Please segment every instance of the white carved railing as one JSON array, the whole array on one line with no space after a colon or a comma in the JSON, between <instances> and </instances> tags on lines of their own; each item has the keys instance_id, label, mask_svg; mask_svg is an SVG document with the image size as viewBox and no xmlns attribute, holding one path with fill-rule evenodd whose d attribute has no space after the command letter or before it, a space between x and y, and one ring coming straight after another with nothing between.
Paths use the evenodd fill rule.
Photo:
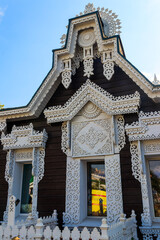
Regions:
<instances>
[{"instance_id":1,"label":"white carved railing","mask_svg":"<svg viewBox=\"0 0 160 240\"><path fill-rule=\"evenodd\" d=\"M5 240L9 240L15 238L13 237L18 237L22 240L71 240L69 239L76 240L90 240L88 239L97 240L137 240L137 229L135 215L133 211L132 214L130 218L126 219L124 214L122 214L118 222L117 223L110 226L107 225L106 219L102 219L102 225L100 226L101 232L96 228L94 228L91 233L86 227L81 231L80 232L76 226L73 230L69 230L68 226L66 227L61 231L57 225L53 230L48 226L46 227L43 223L43 221L40 217L37 221L37 224L34 226L26 227L25 225L19 228L15 225L16 226L0 226L0 239Z\"/></svg>"}]
</instances>

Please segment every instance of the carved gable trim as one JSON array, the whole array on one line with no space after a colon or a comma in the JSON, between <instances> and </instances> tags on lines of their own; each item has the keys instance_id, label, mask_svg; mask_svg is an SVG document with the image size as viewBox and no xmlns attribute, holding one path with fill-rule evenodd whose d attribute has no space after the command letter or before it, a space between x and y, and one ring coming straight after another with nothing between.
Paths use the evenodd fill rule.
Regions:
<instances>
[{"instance_id":1,"label":"carved gable trim","mask_svg":"<svg viewBox=\"0 0 160 240\"><path fill-rule=\"evenodd\" d=\"M71 61L74 58L77 39L80 30L93 29L94 31L95 39L97 44L100 55L103 55L108 49L108 44L113 43L113 54L112 61L108 62L110 60L103 61L104 67L104 74L109 80L114 72L113 66L114 62L123 69L140 88L152 98L156 101L160 101L160 87L154 85L150 82L130 63L122 56L117 47L117 43L120 38L116 36L111 38L107 38L104 34L104 32L100 23L100 15L103 19L104 11L97 11L95 12L90 12L90 14L80 16L71 20L69 25L66 43L64 48L54 51L54 57L53 55L54 63L53 68L49 72L42 84L36 93L27 106L18 108L8 109L4 109L0 111L0 121L5 119L26 118L30 116L38 117L49 100L54 93L60 83L57 80L58 76L63 72L63 82L66 88L68 87L71 81L71 71L73 71L72 66L68 71L62 67L62 63L67 60ZM0 126L0 131L3 131L3 127Z\"/></svg>"},{"instance_id":2,"label":"carved gable trim","mask_svg":"<svg viewBox=\"0 0 160 240\"><path fill-rule=\"evenodd\" d=\"M101 88L97 85L93 83L89 80L87 80L85 84L83 84L81 88L67 101L65 105L61 106L54 106L44 110L45 117L47 118L47 122L50 123L62 121L67 121L72 119L82 108L88 101L92 102L101 109L108 114L113 115L123 114L128 113L132 113L137 112L140 102L140 96L138 92L136 92L133 94L119 97L115 97L106 91Z\"/></svg>"}]
</instances>

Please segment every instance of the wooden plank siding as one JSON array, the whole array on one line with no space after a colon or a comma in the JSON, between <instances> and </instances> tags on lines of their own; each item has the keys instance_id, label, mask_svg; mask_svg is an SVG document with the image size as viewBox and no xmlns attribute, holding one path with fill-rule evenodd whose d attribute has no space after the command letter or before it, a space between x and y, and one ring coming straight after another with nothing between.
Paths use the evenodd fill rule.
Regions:
<instances>
[{"instance_id":1,"label":"wooden plank siding","mask_svg":"<svg viewBox=\"0 0 160 240\"><path fill-rule=\"evenodd\" d=\"M50 125L47 124L43 114L43 112L37 119L9 122L7 128L8 133L10 132L13 125L26 125L32 122L34 126L34 129L42 131L44 127L48 134L48 139L46 147L45 166L45 173L44 177L40 182L38 188L38 209L40 216L46 216L52 214L53 209L57 209L58 213L59 223L62 224L62 214L65 210L65 190L66 168L66 157L61 148L61 123L57 123ZM94 60L94 75L89 79L107 91L115 96L125 95L134 93L135 91L139 91L141 98L141 105L140 110L147 111L155 111L160 110L160 104L157 104L151 99L117 66L115 66L115 73L110 81L107 81L103 74L103 66L99 59ZM142 205L140 183L132 176L131 165L131 159L129 147L129 141L121 151L120 156L121 164L122 184L124 207L124 211L128 216L133 208L138 216L138 220L140 223L140 215L142 212ZM81 63L80 67L72 78L72 82L67 91L61 83L48 103L46 107L58 105L63 105L80 87L86 80L87 78L83 76L83 64ZM4 179L5 163L5 152L0 149L0 154L0 168L1 172L0 181L0 216L2 221L2 214L5 209L7 194L7 185ZM137 120L137 114L125 114L125 122L130 123Z\"/></svg>"}]
</instances>

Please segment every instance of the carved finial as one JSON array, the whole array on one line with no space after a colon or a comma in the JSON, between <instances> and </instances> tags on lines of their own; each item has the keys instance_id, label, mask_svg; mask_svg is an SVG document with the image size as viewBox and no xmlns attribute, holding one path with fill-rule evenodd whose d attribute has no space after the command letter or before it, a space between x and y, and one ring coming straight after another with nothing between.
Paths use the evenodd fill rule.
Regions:
<instances>
[{"instance_id":1,"label":"carved finial","mask_svg":"<svg viewBox=\"0 0 160 240\"><path fill-rule=\"evenodd\" d=\"M157 78L156 74L154 74L154 79L153 84L157 85L160 84L160 82Z\"/></svg>"},{"instance_id":2,"label":"carved finial","mask_svg":"<svg viewBox=\"0 0 160 240\"><path fill-rule=\"evenodd\" d=\"M66 40L66 34L63 34L60 39L62 41L60 42L62 45L63 48L64 46L64 44Z\"/></svg>"},{"instance_id":3,"label":"carved finial","mask_svg":"<svg viewBox=\"0 0 160 240\"><path fill-rule=\"evenodd\" d=\"M95 9L93 5L94 4L88 3L85 7L84 14L90 13L95 11Z\"/></svg>"}]
</instances>

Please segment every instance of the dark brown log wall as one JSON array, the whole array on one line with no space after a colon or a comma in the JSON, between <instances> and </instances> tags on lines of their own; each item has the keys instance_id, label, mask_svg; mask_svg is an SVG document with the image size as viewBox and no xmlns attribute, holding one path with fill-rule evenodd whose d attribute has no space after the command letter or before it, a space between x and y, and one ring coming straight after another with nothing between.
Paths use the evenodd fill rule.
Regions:
<instances>
[{"instance_id":1,"label":"dark brown log wall","mask_svg":"<svg viewBox=\"0 0 160 240\"><path fill-rule=\"evenodd\" d=\"M45 128L48 133L48 139L46 148L45 167L45 175L39 184L38 197L38 210L41 216L46 216L52 213L53 209L57 209L60 223L62 223L62 213L65 209L65 188L66 166L66 156L61 150L61 123L51 124L53 126L47 125L43 112L38 119L15 122L9 122L7 131L10 132L13 124L20 125L24 125L33 122L34 128L38 130ZM157 104L144 93L119 67L115 65L115 73L110 81L107 81L103 74L103 67L99 59L96 59L94 63L94 75L89 79L115 96L125 95L134 93L135 91L139 91L141 98L141 105L140 110L147 111L153 111L160 110L160 104ZM139 182L132 177L131 164L131 158L129 148L129 143L128 140L120 155L121 162L122 184L124 207L124 211L128 216L133 208L135 210L140 222L140 215L142 212L141 191ZM67 90L60 84L55 93L48 103L46 107L57 105L63 105L88 78L83 77L83 65L82 63L75 76L72 76L72 82L70 86ZM5 152L1 151L0 154L0 168L1 172L0 183L0 215L2 220L2 213L5 209L7 191L6 193L7 186L4 180L5 159ZM129 115L125 115L125 120L127 124L137 120L137 114L131 114Z\"/></svg>"}]
</instances>

